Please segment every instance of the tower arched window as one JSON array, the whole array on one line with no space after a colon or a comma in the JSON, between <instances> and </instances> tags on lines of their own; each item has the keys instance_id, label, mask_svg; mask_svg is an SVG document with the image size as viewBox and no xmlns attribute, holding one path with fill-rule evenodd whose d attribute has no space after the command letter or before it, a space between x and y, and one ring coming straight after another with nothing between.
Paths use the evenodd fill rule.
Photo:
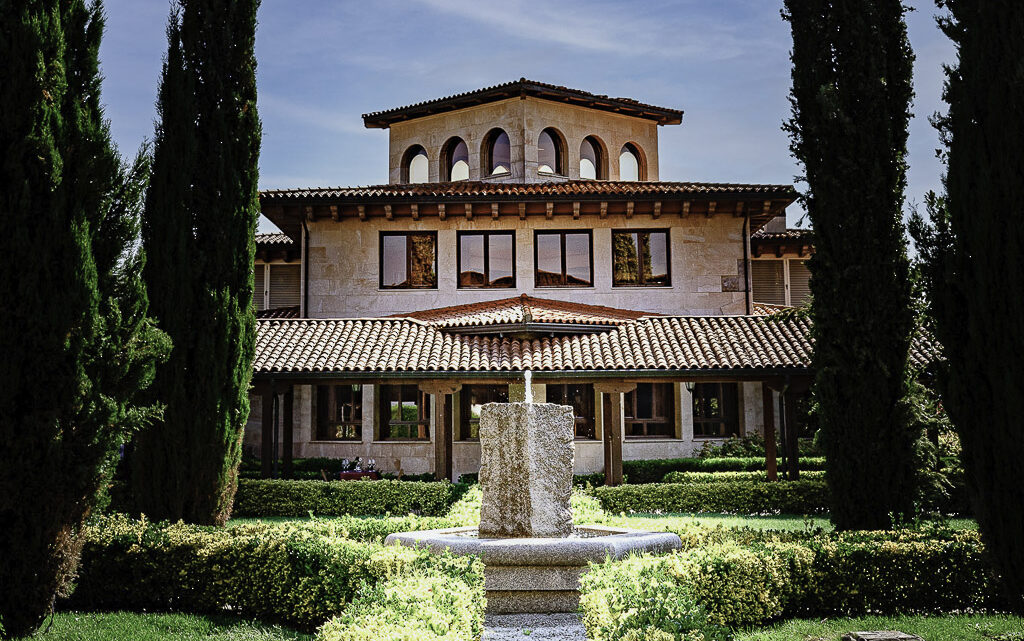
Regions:
<instances>
[{"instance_id":1,"label":"tower arched window","mask_svg":"<svg viewBox=\"0 0 1024 641\"><path fill-rule=\"evenodd\" d=\"M441 160L444 171L442 178L446 181L457 181L469 179L469 162L468 147L464 141L460 138L454 137L447 142L444 148Z\"/></svg>"},{"instance_id":2,"label":"tower arched window","mask_svg":"<svg viewBox=\"0 0 1024 641\"><path fill-rule=\"evenodd\" d=\"M593 136L587 136L582 142L580 148L580 178L587 179L606 179L606 174L603 147L599 141Z\"/></svg>"},{"instance_id":3,"label":"tower arched window","mask_svg":"<svg viewBox=\"0 0 1024 641\"><path fill-rule=\"evenodd\" d=\"M424 183L429 181L429 163L426 150L421 145L414 145L408 149L403 157L402 164L402 182L407 183Z\"/></svg>"},{"instance_id":4,"label":"tower arched window","mask_svg":"<svg viewBox=\"0 0 1024 641\"><path fill-rule=\"evenodd\" d=\"M619 161L619 179L623 181L639 181L645 179L643 162L641 153L637 147L631 143L626 143L621 149Z\"/></svg>"},{"instance_id":5,"label":"tower arched window","mask_svg":"<svg viewBox=\"0 0 1024 641\"><path fill-rule=\"evenodd\" d=\"M565 170L563 164L564 156L562 145L562 139L560 134L552 128L546 128L540 134L538 140L538 172L552 174L565 175Z\"/></svg>"},{"instance_id":6,"label":"tower arched window","mask_svg":"<svg viewBox=\"0 0 1024 641\"><path fill-rule=\"evenodd\" d=\"M487 174L493 176L509 174L511 170L511 156L510 141L506 132L500 129L494 129L486 135L483 157L487 162Z\"/></svg>"}]
</instances>

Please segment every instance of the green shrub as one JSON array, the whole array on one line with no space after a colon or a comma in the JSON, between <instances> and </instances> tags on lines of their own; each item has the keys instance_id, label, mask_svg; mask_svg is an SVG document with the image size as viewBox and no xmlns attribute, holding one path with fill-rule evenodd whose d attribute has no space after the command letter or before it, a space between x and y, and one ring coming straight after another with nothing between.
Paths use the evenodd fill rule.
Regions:
<instances>
[{"instance_id":1,"label":"green shrub","mask_svg":"<svg viewBox=\"0 0 1024 641\"><path fill-rule=\"evenodd\" d=\"M639 484L658 483L670 472L691 472L762 471L766 470L766 459L762 457L730 458L698 458L658 459L623 461L623 472L629 484ZM799 462L800 470L825 470L825 457L802 457Z\"/></svg>"},{"instance_id":2,"label":"green shrub","mask_svg":"<svg viewBox=\"0 0 1024 641\"><path fill-rule=\"evenodd\" d=\"M663 483L592 488L591 492L598 500L605 511L616 514L633 512L650 513L681 512L692 513L709 512L755 514L810 514L823 512L828 504L828 489L823 479L813 480L767 482L751 481L720 481L701 483Z\"/></svg>"},{"instance_id":3,"label":"green shrub","mask_svg":"<svg viewBox=\"0 0 1024 641\"><path fill-rule=\"evenodd\" d=\"M241 479L236 496L233 517L303 516L310 514L325 516L402 514L415 513L430 516L444 515L463 489L448 482L420 482L389 480L368 480L336 482L272 480L255 480Z\"/></svg>"},{"instance_id":4,"label":"green shrub","mask_svg":"<svg viewBox=\"0 0 1024 641\"><path fill-rule=\"evenodd\" d=\"M696 602L690 589L664 572L662 562L655 557L632 557L620 562L592 565L590 571L581 576L581 619L587 630L587 638L597 641L701 640L701 641L727 640L727 631L720 626L710 623L708 613Z\"/></svg>"},{"instance_id":5,"label":"green shrub","mask_svg":"<svg viewBox=\"0 0 1024 641\"><path fill-rule=\"evenodd\" d=\"M479 559L442 557L429 572L419 571L380 583L364 585L355 599L341 614L324 624L317 635L317 641L476 641L482 635L484 614L483 569Z\"/></svg>"},{"instance_id":6,"label":"green shrub","mask_svg":"<svg viewBox=\"0 0 1024 641\"><path fill-rule=\"evenodd\" d=\"M659 557L643 557L593 567L581 582L583 619L589 629L610 629L633 617L659 628L670 618L660 600L673 593L684 593L706 612L706 622L734 628L755 625L781 617L804 616L827 617L869 613L928 612L996 608L1004 606L978 536L975 532L908 531L820 534L799 542L773 542L743 546L731 541ZM614 593L617 585L623 585L623 595ZM632 584L641 575L645 580Z\"/></svg>"},{"instance_id":7,"label":"green shrub","mask_svg":"<svg viewBox=\"0 0 1024 641\"><path fill-rule=\"evenodd\" d=\"M671 472L666 475L662 482L667 483L702 483L744 481L767 482L767 473L763 470L753 472ZM824 479L825 471L807 471L800 474L801 480L817 480Z\"/></svg>"},{"instance_id":8,"label":"green shrub","mask_svg":"<svg viewBox=\"0 0 1024 641\"><path fill-rule=\"evenodd\" d=\"M392 533L446 528L458 525L446 517L424 517L408 515L406 516L371 517L358 516L315 517L307 521L289 524L307 531L335 538L342 538L355 541L382 543L387 536ZM254 523L248 519L243 521L230 521L227 527L243 527Z\"/></svg>"},{"instance_id":9,"label":"green shrub","mask_svg":"<svg viewBox=\"0 0 1024 641\"><path fill-rule=\"evenodd\" d=\"M238 615L310 629L338 614L363 583L373 583L431 565L435 560L425 551L350 541L300 526L256 524L216 529L180 524L156 524L119 515L101 518L86 528L78 581L68 605L80 609L151 611L172 609L198 613L223 611L227 607Z\"/></svg>"}]
</instances>

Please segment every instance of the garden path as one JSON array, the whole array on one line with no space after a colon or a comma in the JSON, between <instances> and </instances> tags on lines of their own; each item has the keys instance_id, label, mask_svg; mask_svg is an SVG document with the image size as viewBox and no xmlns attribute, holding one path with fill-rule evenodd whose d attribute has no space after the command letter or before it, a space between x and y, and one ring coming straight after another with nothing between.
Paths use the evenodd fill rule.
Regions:
<instances>
[{"instance_id":1,"label":"garden path","mask_svg":"<svg viewBox=\"0 0 1024 641\"><path fill-rule=\"evenodd\" d=\"M486 615L482 641L587 641L585 629L576 614L564 613L562 614L532 614Z\"/></svg>"}]
</instances>

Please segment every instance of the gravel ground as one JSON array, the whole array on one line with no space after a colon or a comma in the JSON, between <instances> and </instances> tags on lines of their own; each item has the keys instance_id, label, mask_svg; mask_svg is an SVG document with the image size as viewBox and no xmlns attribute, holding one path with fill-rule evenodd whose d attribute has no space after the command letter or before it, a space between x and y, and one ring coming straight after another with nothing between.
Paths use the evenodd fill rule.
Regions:
<instances>
[{"instance_id":1,"label":"gravel ground","mask_svg":"<svg viewBox=\"0 0 1024 641\"><path fill-rule=\"evenodd\" d=\"M485 619L485 629L481 641L587 641L586 632L576 614L567 614L527 614L505 615L487 615Z\"/></svg>"}]
</instances>

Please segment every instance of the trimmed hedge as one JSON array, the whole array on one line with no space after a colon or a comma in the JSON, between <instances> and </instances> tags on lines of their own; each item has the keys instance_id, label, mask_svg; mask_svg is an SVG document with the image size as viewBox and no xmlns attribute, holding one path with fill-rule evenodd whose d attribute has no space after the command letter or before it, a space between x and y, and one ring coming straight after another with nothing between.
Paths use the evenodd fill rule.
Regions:
<instances>
[{"instance_id":1,"label":"trimmed hedge","mask_svg":"<svg viewBox=\"0 0 1024 641\"><path fill-rule=\"evenodd\" d=\"M329 621L319 631L317 641L475 641L482 636L484 615L483 566L478 559L455 559L450 557L440 563L445 565L444 571L427 573L421 571L377 584L365 585L358 595L342 614Z\"/></svg>"},{"instance_id":2,"label":"trimmed hedge","mask_svg":"<svg viewBox=\"0 0 1024 641\"><path fill-rule=\"evenodd\" d=\"M99 519L86 528L78 581L67 606L76 609L125 610L178 610L197 613L220 612L229 607L236 615L310 629L339 614L363 583L373 584L423 568L435 567L440 561L426 551L339 539L312 528L259 524L216 529L181 524L155 524L116 515Z\"/></svg>"},{"instance_id":3,"label":"trimmed hedge","mask_svg":"<svg viewBox=\"0 0 1024 641\"><path fill-rule=\"evenodd\" d=\"M659 483L669 472L742 472L765 471L767 460L763 457L750 457L748 458L693 458L641 460L623 461L623 473L629 484L640 484ZM799 460L800 471L825 470L825 457L804 457Z\"/></svg>"},{"instance_id":4,"label":"trimmed hedge","mask_svg":"<svg viewBox=\"0 0 1024 641\"><path fill-rule=\"evenodd\" d=\"M645 617L652 628L665 625L658 618L666 582L678 592L686 595L707 612L707 624L734 628L761 624L775 618L797 616L846 616L867 613L928 612L1002 607L994 575L986 562L980 538L976 532L960 532L933 537L910 531L892 533L855 533L820 535L803 543L775 543L745 547L730 543L659 557L639 557L593 567L581 580L583 620L593 639L612 639L601 633L637 616ZM632 581L635 576L645 576L650 587L616 594L614 586Z\"/></svg>"},{"instance_id":5,"label":"trimmed hedge","mask_svg":"<svg viewBox=\"0 0 1024 641\"><path fill-rule=\"evenodd\" d=\"M415 513L427 516L443 516L464 489L448 482L429 482L386 480L370 480L327 482L317 481L258 480L240 479L235 499L233 517L306 516L310 514L325 516L357 515L372 516Z\"/></svg>"},{"instance_id":6,"label":"trimmed hedge","mask_svg":"<svg viewBox=\"0 0 1024 641\"><path fill-rule=\"evenodd\" d=\"M459 524L446 517L423 517L409 516L370 517L360 516L343 516L322 518L318 517L296 524L304 530L334 538L342 538L353 541L382 543L387 536L393 533L455 527ZM243 521L233 520L228 522L227 527L246 527L255 523L248 520Z\"/></svg>"},{"instance_id":7,"label":"trimmed hedge","mask_svg":"<svg viewBox=\"0 0 1024 641\"><path fill-rule=\"evenodd\" d=\"M812 480L767 482L751 481L692 483L663 483L592 488L591 492L606 512L617 514L635 512L645 513L666 512L702 513L707 512L750 514L781 513L786 514L808 514L825 512L828 505L828 489L824 479Z\"/></svg>"},{"instance_id":8,"label":"trimmed hedge","mask_svg":"<svg viewBox=\"0 0 1024 641\"><path fill-rule=\"evenodd\" d=\"M764 470L754 472L669 472L661 482L666 483L702 483L746 481L767 482L767 474ZM801 480L819 480L824 479L825 471L800 471Z\"/></svg>"}]
</instances>

